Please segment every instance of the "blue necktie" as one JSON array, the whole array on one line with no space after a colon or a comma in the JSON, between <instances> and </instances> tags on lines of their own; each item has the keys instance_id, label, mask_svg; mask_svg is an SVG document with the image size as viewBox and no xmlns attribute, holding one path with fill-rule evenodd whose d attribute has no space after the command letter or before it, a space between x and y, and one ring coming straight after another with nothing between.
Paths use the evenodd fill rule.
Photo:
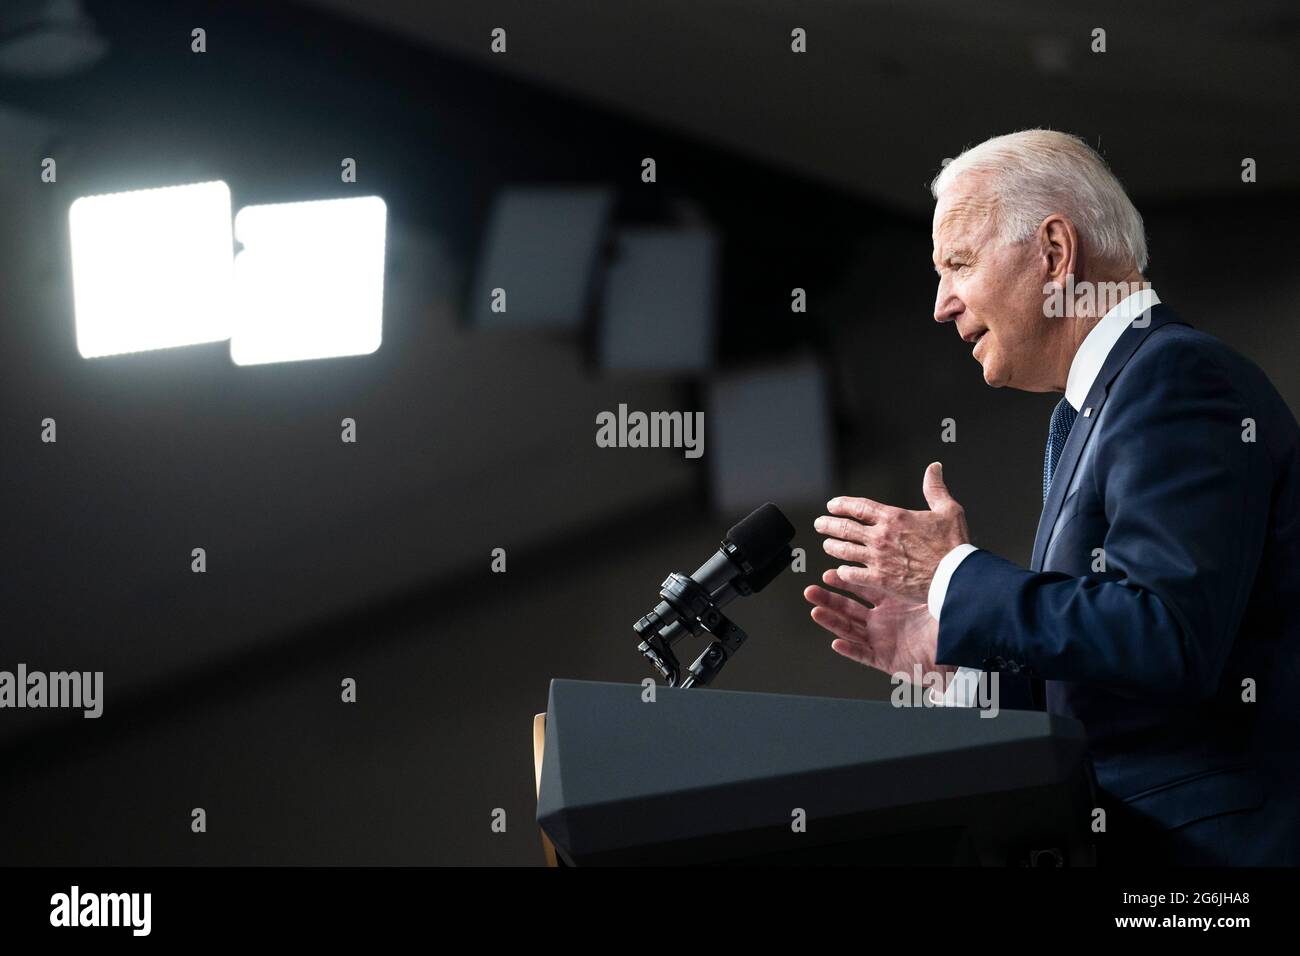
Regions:
<instances>
[{"instance_id":1,"label":"blue necktie","mask_svg":"<svg viewBox=\"0 0 1300 956\"><path fill-rule=\"evenodd\" d=\"M1043 501L1046 502L1057 463L1078 413L1070 404L1067 399L1062 398L1054 410L1050 421L1048 438L1044 458L1043 483Z\"/></svg>"}]
</instances>

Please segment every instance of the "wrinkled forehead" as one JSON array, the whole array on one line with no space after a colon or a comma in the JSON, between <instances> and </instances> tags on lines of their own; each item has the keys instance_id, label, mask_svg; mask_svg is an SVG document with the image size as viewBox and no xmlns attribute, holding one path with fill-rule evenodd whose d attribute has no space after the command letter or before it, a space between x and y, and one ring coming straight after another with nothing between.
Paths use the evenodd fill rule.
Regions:
<instances>
[{"instance_id":1,"label":"wrinkled forehead","mask_svg":"<svg viewBox=\"0 0 1300 956\"><path fill-rule=\"evenodd\" d=\"M981 188L978 180L968 177L961 177L940 195L936 203L932 226L932 239L937 249L944 241L950 242L960 238L969 240L983 238L991 226L996 202Z\"/></svg>"}]
</instances>

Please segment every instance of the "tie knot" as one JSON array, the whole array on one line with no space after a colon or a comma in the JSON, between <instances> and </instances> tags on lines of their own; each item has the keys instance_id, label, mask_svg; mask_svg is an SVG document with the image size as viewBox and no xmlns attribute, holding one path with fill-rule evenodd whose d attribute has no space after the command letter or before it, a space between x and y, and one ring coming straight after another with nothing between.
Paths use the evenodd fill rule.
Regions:
<instances>
[{"instance_id":1,"label":"tie knot","mask_svg":"<svg viewBox=\"0 0 1300 956\"><path fill-rule=\"evenodd\" d=\"M1060 431L1067 436L1078 414L1066 398L1062 398L1054 409L1049 427L1053 433Z\"/></svg>"}]
</instances>

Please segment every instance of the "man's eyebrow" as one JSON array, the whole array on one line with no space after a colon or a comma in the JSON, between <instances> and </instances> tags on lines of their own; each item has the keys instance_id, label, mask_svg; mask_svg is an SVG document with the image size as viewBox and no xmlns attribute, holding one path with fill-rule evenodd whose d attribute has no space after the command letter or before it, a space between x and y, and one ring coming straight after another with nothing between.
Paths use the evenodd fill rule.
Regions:
<instances>
[{"instance_id":1,"label":"man's eyebrow","mask_svg":"<svg viewBox=\"0 0 1300 956\"><path fill-rule=\"evenodd\" d=\"M953 259L969 260L972 254L971 250L963 247L947 251L941 258L932 259L937 271L941 265L949 264Z\"/></svg>"}]
</instances>

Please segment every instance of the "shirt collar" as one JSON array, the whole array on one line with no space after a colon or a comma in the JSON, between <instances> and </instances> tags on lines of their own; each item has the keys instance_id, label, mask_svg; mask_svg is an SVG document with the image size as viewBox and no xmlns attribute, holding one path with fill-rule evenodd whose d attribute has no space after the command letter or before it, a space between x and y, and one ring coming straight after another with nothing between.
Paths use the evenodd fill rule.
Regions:
<instances>
[{"instance_id":1,"label":"shirt collar","mask_svg":"<svg viewBox=\"0 0 1300 956\"><path fill-rule=\"evenodd\" d=\"M1136 318L1160 302L1154 290L1147 286L1121 300L1091 329L1074 355L1067 379L1065 398L1076 411L1080 410L1110 352L1122 334Z\"/></svg>"}]
</instances>

